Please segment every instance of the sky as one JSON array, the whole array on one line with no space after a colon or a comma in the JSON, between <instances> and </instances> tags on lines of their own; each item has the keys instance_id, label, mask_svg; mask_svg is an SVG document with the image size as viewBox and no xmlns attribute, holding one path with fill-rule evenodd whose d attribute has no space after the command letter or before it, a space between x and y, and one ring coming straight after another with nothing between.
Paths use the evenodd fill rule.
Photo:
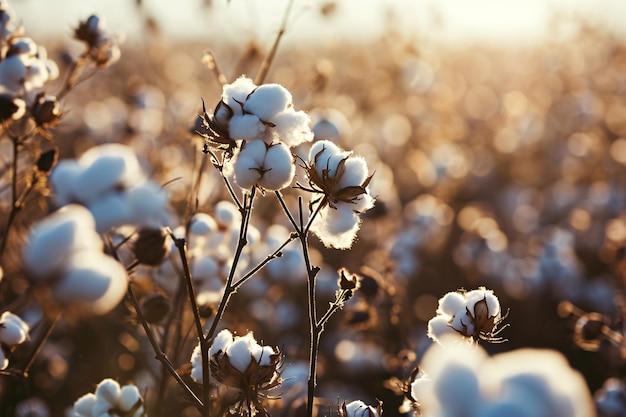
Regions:
<instances>
[{"instance_id":1,"label":"sky","mask_svg":"<svg viewBox=\"0 0 626 417\"><path fill-rule=\"evenodd\" d=\"M328 19L322 19L319 8L332 0L295 0L285 42L340 40L349 38L364 39L379 37L391 25L395 30L452 43L477 42L535 42L554 35L554 16L583 16L604 26L626 33L623 22L626 17L626 1L622 0L336 0L336 12ZM279 27L288 0L212 0L214 6L208 12L201 7L202 0L143 0L143 5L157 19L166 35L171 39L200 39L217 36L237 37L248 35L270 39ZM110 28L127 34L128 39L140 34L140 21L133 0L9 0L31 35L68 35L79 20L95 13L105 17Z\"/></svg>"}]
</instances>

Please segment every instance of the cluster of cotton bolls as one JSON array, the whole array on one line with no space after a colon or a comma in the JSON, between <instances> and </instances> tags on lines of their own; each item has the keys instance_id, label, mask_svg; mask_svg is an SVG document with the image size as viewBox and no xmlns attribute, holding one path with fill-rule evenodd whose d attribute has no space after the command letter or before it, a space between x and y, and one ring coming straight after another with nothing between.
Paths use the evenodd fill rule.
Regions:
<instances>
[{"instance_id":1,"label":"cluster of cotton bolls","mask_svg":"<svg viewBox=\"0 0 626 417\"><path fill-rule=\"evenodd\" d=\"M60 206L73 203L82 204L90 210L96 222L98 232L105 232L114 227L125 225L143 226L158 229L169 222L168 194L159 184L147 179L137 157L131 148L120 144L106 144L91 148L78 159L61 160L52 171L49 178L53 189L56 203Z\"/></svg>"},{"instance_id":2,"label":"cluster of cotton bolls","mask_svg":"<svg viewBox=\"0 0 626 417\"><path fill-rule=\"evenodd\" d=\"M446 344L446 346L433 345L426 353L419 366L427 373L418 377L410 384L410 398L415 401L421 417L461 416L474 417L499 417L504 416L527 417L587 417L595 415L593 402L582 375L571 368L563 355L557 351L533 349L514 350L491 357L480 347L463 344Z\"/></svg>"},{"instance_id":3,"label":"cluster of cotton bolls","mask_svg":"<svg viewBox=\"0 0 626 417\"><path fill-rule=\"evenodd\" d=\"M0 370L3 370L7 368L9 363L9 356L15 347L27 340L28 336L29 336L30 326L18 316L6 310L0 317Z\"/></svg>"},{"instance_id":4,"label":"cluster of cotton bolls","mask_svg":"<svg viewBox=\"0 0 626 417\"><path fill-rule=\"evenodd\" d=\"M224 86L222 98L208 124L217 131L227 132L228 140L241 142L235 157L226 164L226 172L234 175L235 182L242 188L247 189L257 186L270 190L278 190L290 185L295 173L295 163L290 148L313 139L313 134L309 126L310 119L307 113L294 110L291 93L280 84L265 84L258 86L249 78L241 77L232 83Z\"/></svg>"},{"instance_id":5,"label":"cluster of cotton bolls","mask_svg":"<svg viewBox=\"0 0 626 417\"><path fill-rule=\"evenodd\" d=\"M77 304L85 306L97 314L104 314L116 306L125 295L128 281L126 269L117 261L103 253L103 243L96 229L96 223L90 211L83 206L71 204L60 209L33 225L28 242L24 247L23 258L26 275L32 284L38 286L49 286L54 299L61 304Z\"/></svg>"},{"instance_id":6,"label":"cluster of cotton bolls","mask_svg":"<svg viewBox=\"0 0 626 417\"><path fill-rule=\"evenodd\" d=\"M133 384L121 386L117 381L110 378L106 378L97 385L94 393L85 394L76 401L69 415L72 417L142 417L146 415L143 404L143 400L138 388Z\"/></svg>"},{"instance_id":7,"label":"cluster of cotton bolls","mask_svg":"<svg viewBox=\"0 0 626 417\"><path fill-rule=\"evenodd\" d=\"M491 290L481 287L479 289L468 291L450 292L444 295L438 302L437 315L428 322L428 336L441 344L444 335L453 334L472 339L481 337L491 341L497 332L496 327L502 320L500 302Z\"/></svg>"},{"instance_id":8,"label":"cluster of cotton bolls","mask_svg":"<svg viewBox=\"0 0 626 417\"><path fill-rule=\"evenodd\" d=\"M360 227L361 220L359 215L373 207L375 199L369 194L368 185L371 178L365 159L343 150L330 141L322 140L314 143L310 149L307 166L307 174L312 191L323 194L323 206L314 220L311 229L326 246L341 249L349 248L352 244Z\"/></svg>"}]
</instances>

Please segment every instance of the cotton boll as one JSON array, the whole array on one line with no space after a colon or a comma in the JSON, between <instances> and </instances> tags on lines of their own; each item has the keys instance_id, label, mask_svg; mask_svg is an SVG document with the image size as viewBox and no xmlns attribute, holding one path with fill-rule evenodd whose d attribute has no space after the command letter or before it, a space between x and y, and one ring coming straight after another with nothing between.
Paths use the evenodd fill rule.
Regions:
<instances>
[{"instance_id":1,"label":"cotton boll","mask_svg":"<svg viewBox=\"0 0 626 417\"><path fill-rule=\"evenodd\" d=\"M92 417L91 411L97 400L97 396L92 393L89 393L82 396L75 401L73 407L73 411L79 416Z\"/></svg>"},{"instance_id":2,"label":"cotton boll","mask_svg":"<svg viewBox=\"0 0 626 417\"><path fill-rule=\"evenodd\" d=\"M90 166L102 158L110 158L123 160L122 164L124 168L122 178L124 183L134 183L143 178L143 172L134 151L128 146L116 143L107 143L109 144L100 145L89 149L80 156L79 163L86 167Z\"/></svg>"},{"instance_id":3,"label":"cotton boll","mask_svg":"<svg viewBox=\"0 0 626 417\"><path fill-rule=\"evenodd\" d=\"M262 176L262 168L254 158L238 155L233 162L233 168L235 176L235 180L238 186L244 189L249 189L255 186Z\"/></svg>"},{"instance_id":4,"label":"cotton boll","mask_svg":"<svg viewBox=\"0 0 626 417\"><path fill-rule=\"evenodd\" d=\"M455 315L459 311L463 310L465 307L465 299L462 293L456 292L449 292L440 299L438 303L438 311L451 317Z\"/></svg>"},{"instance_id":5,"label":"cotton boll","mask_svg":"<svg viewBox=\"0 0 626 417\"><path fill-rule=\"evenodd\" d=\"M87 306L96 314L105 314L119 304L126 292L128 281L126 270L119 262L101 253L93 252L76 254L67 265L68 272L53 288L54 295L58 302L65 304L77 303Z\"/></svg>"},{"instance_id":6,"label":"cotton boll","mask_svg":"<svg viewBox=\"0 0 626 417\"><path fill-rule=\"evenodd\" d=\"M472 336L476 329L475 325L475 321L470 317L465 309L461 310L454 317L451 324L452 328L459 332L465 336Z\"/></svg>"},{"instance_id":7,"label":"cotton boll","mask_svg":"<svg viewBox=\"0 0 626 417\"><path fill-rule=\"evenodd\" d=\"M13 346L23 343L28 337L29 326L18 316L10 312L5 311L0 318L0 341L6 345Z\"/></svg>"},{"instance_id":8,"label":"cotton boll","mask_svg":"<svg viewBox=\"0 0 626 417\"><path fill-rule=\"evenodd\" d=\"M344 405L346 413L344 417L379 417L378 411L373 407L369 406L362 401L356 400Z\"/></svg>"},{"instance_id":9,"label":"cotton boll","mask_svg":"<svg viewBox=\"0 0 626 417\"><path fill-rule=\"evenodd\" d=\"M130 223L141 226L158 229L162 227L167 222L168 200L168 193L163 187L152 181L145 181L128 189L127 194L127 198L131 218Z\"/></svg>"},{"instance_id":10,"label":"cotton boll","mask_svg":"<svg viewBox=\"0 0 626 417\"><path fill-rule=\"evenodd\" d=\"M428 323L428 336L437 342L442 343L440 342L444 335L449 335L455 333L455 330L451 327L449 321L450 317L439 315L431 319Z\"/></svg>"},{"instance_id":11,"label":"cotton boll","mask_svg":"<svg viewBox=\"0 0 626 417\"><path fill-rule=\"evenodd\" d=\"M214 211L214 217L217 222L219 226L229 229L233 227L237 227L240 220L241 216L236 206L232 203L224 200L219 202L215 206Z\"/></svg>"},{"instance_id":12,"label":"cotton boll","mask_svg":"<svg viewBox=\"0 0 626 417\"><path fill-rule=\"evenodd\" d=\"M336 205L336 208L329 208L327 214L327 228L330 234L340 234L353 229L359 223L359 219L350 204L346 203L341 203Z\"/></svg>"},{"instance_id":13,"label":"cotton boll","mask_svg":"<svg viewBox=\"0 0 626 417\"><path fill-rule=\"evenodd\" d=\"M255 357L261 366L269 366L272 364L271 361L271 357L276 354L276 353L272 347L268 346L263 346L261 352L261 353L257 358L256 354Z\"/></svg>"},{"instance_id":14,"label":"cotton boll","mask_svg":"<svg viewBox=\"0 0 626 417\"><path fill-rule=\"evenodd\" d=\"M356 156L352 156L345 161L344 166L345 171L339 180L337 187L339 189L350 186L360 186L364 183L368 176L368 169L367 164L364 158Z\"/></svg>"},{"instance_id":15,"label":"cotton boll","mask_svg":"<svg viewBox=\"0 0 626 417\"><path fill-rule=\"evenodd\" d=\"M338 249L345 249L350 247L360 226L360 221L353 211L344 207L341 211L327 206L321 210L318 216L314 221L311 227L311 231L316 234L326 247L332 247Z\"/></svg>"},{"instance_id":16,"label":"cotton boll","mask_svg":"<svg viewBox=\"0 0 626 417\"><path fill-rule=\"evenodd\" d=\"M487 304L489 317L492 317L500 313L500 304L498 299L493 293L493 291L482 288L481 289L475 290L470 291L465 294L466 305L469 310L473 314L476 303L480 302L485 300Z\"/></svg>"},{"instance_id":17,"label":"cotton boll","mask_svg":"<svg viewBox=\"0 0 626 417\"><path fill-rule=\"evenodd\" d=\"M190 360L192 368L190 377L197 383L202 383L203 379L203 373L202 360L201 347L199 342L194 349Z\"/></svg>"},{"instance_id":18,"label":"cotton boll","mask_svg":"<svg viewBox=\"0 0 626 417\"><path fill-rule=\"evenodd\" d=\"M219 352L225 352L227 347L233 342L233 336L231 332L227 329L222 329L215 337L211 346L209 350L209 356L212 357Z\"/></svg>"},{"instance_id":19,"label":"cotton boll","mask_svg":"<svg viewBox=\"0 0 626 417\"><path fill-rule=\"evenodd\" d=\"M52 170L49 176L49 181L54 192L54 196L56 203L60 206L64 206L77 201L78 199L75 192L76 188L77 180L82 173L84 168L75 160L64 160L57 163L57 164Z\"/></svg>"},{"instance_id":20,"label":"cotton boll","mask_svg":"<svg viewBox=\"0 0 626 417\"><path fill-rule=\"evenodd\" d=\"M99 158L89 165L84 170L77 179L75 191L80 201L87 204L109 193L122 190L132 183L128 180L137 180L129 171L130 168L126 159L120 156L114 155L104 155Z\"/></svg>"},{"instance_id":21,"label":"cotton boll","mask_svg":"<svg viewBox=\"0 0 626 417\"><path fill-rule=\"evenodd\" d=\"M87 207L92 213L97 225L96 229L100 233L104 233L111 229L111 228L131 223L134 217L132 212L127 193L110 193L87 204Z\"/></svg>"},{"instance_id":22,"label":"cotton boll","mask_svg":"<svg viewBox=\"0 0 626 417\"><path fill-rule=\"evenodd\" d=\"M123 411L128 411L141 401L141 396L137 387L133 385L126 385L121 388L119 397L118 402L119 408Z\"/></svg>"},{"instance_id":23,"label":"cotton boll","mask_svg":"<svg viewBox=\"0 0 626 417\"><path fill-rule=\"evenodd\" d=\"M282 144L275 144L268 149L265 157L264 166L265 171L259 183L260 186L270 190L279 190L289 185L293 179L295 172L295 165L293 162L293 157L288 147Z\"/></svg>"},{"instance_id":24,"label":"cotton boll","mask_svg":"<svg viewBox=\"0 0 626 417\"><path fill-rule=\"evenodd\" d=\"M246 100L247 97L256 87L252 79L242 76L230 84L224 85L222 95L222 99L233 111L236 116L242 114L242 105Z\"/></svg>"},{"instance_id":25,"label":"cotton boll","mask_svg":"<svg viewBox=\"0 0 626 417\"><path fill-rule=\"evenodd\" d=\"M275 125L274 132L278 137L280 141L291 147L299 145L305 142L309 142L313 140L314 135L310 128L310 119L307 113L300 111L294 111L291 107L273 117L272 121Z\"/></svg>"},{"instance_id":26,"label":"cotton boll","mask_svg":"<svg viewBox=\"0 0 626 417\"><path fill-rule=\"evenodd\" d=\"M265 126L256 115L250 114L244 114L239 116L234 116L230 119L229 126L229 134L231 138L236 139L245 139L245 140L258 138L264 132L266 128Z\"/></svg>"},{"instance_id":27,"label":"cotton boll","mask_svg":"<svg viewBox=\"0 0 626 417\"><path fill-rule=\"evenodd\" d=\"M316 142L312 144L309 154L309 159L310 163L314 164L323 163L320 161L325 161L332 156L338 154L342 152L338 146L332 142L327 140L322 140Z\"/></svg>"},{"instance_id":28,"label":"cotton boll","mask_svg":"<svg viewBox=\"0 0 626 417\"><path fill-rule=\"evenodd\" d=\"M99 417L115 417L108 412L116 405L114 403L110 403L106 400L101 397L97 397L97 399L95 403L92 407L90 412L92 413L88 416Z\"/></svg>"},{"instance_id":29,"label":"cotton boll","mask_svg":"<svg viewBox=\"0 0 626 417\"><path fill-rule=\"evenodd\" d=\"M202 236L207 236L212 233L216 231L218 227L216 221L209 214L205 213L196 213L192 218L188 229L189 233L193 235Z\"/></svg>"},{"instance_id":30,"label":"cotton boll","mask_svg":"<svg viewBox=\"0 0 626 417\"><path fill-rule=\"evenodd\" d=\"M226 352L229 361L232 366L236 369L243 373L245 372L250 363L252 358L250 351L250 338L246 337L238 337L226 348Z\"/></svg>"},{"instance_id":31,"label":"cotton boll","mask_svg":"<svg viewBox=\"0 0 626 417\"><path fill-rule=\"evenodd\" d=\"M463 358L458 358L457 360L451 361L438 373L436 381L434 381L434 393L445 403L445 407L447 414L454 415L461 415L466 414L473 415L480 405L480 400L479 381L474 369L463 362Z\"/></svg>"},{"instance_id":32,"label":"cotton boll","mask_svg":"<svg viewBox=\"0 0 626 417\"><path fill-rule=\"evenodd\" d=\"M97 386L95 391L95 395L98 401L103 400L107 402L110 406L116 404L121 392L121 388L118 382L110 378L106 378L100 382Z\"/></svg>"},{"instance_id":33,"label":"cotton boll","mask_svg":"<svg viewBox=\"0 0 626 417\"><path fill-rule=\"evenodd\" d=\"M19 94L23 91L23 81L26 75L26 65L23 60L23 58L18 55L12 55L0 62L0 84L7 90L12 93Z\"/></svg>"},{"instance_id":34,"label":"cotton boll","mask_svg":"<svg viewBox=\"0 0 626 417\"><path fill-rule=\"evenodd\" d=\"M23 249L23 260L29 279L38 282L54 274L64 267L67 257L74 252L84 250L101 250L103 245L101 240L95 231L95 221L90 212L82 206L74 205L69 205L53 213L34 225L31 231L28 244Z\"/></svg>"},{"instance_id":35,"label":"cotton boll","mask_svg":"<svg viewBox=\"0 0 626 417\"><path fill-rule=\"evenodd\" d=\"M256 88L247 98L244 104L244 110L257 116L262 120L267 122L271 121L274 116L280 112L284 111L292 103L292 97L289 91L279 84L265 84Z\"/></svg>"}]
</instances>

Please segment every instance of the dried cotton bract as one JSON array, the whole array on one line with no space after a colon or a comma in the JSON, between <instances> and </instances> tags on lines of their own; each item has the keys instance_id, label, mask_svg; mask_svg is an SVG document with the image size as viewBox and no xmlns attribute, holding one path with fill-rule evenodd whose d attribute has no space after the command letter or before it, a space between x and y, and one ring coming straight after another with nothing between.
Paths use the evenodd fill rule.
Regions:
<instances>
[{"instance_id":1,"label":"dried cotton bract","mask_svg":"<svg viewBox=\"0 0 626 417\"><path fill-rule=\"evenodd\" d=\"M417 378L411 384L411 395L417 403L422 417L460 416L471 417L500 417L504 416L527 417L590 417L595 415L592 399L583 377L570 367L566 359L558 352L549 350L521 349L489 357L481 347L452 343L445 346L433 345L427 352L420 366L428 373L428 378Z\"/></svg>"},{"instance_id":2,"label":"dried cotton bract","mask_svg":"<svg viewBox=\"0 0 626 417\"><path fill-rule=\"evenodd\" d=\"M119 60L121 54L119 46L120 40L120 36L113 33L107 30L104 19L96 15L93 15L78 25L74 32L75 39L85 42L87 49L85 57L93 61L99 67L105 67L111 65Z\"/></svg>"},{"instance_id":3,"label":"dried cotton bract","mask_svg":"<svg viewBox=\"0 0 626 417\"><path fill-rule=\"evenodd\" d=\"M68 205L45 218L34 225L29 237L29 241L23 249L23 259L27 277L34 285L49 286L55 300L62 304L78 304L86 306L97 314L104 314L116 306L125 295L128 281L126 270L121 264L103 253L103 243L96 231L94 218L87 209L78 205Z\"/></svg>"},{"instance_id":4,"label":"dried cotton bract","mask_svg":"<svg viewBox=\"0 0 626 417\"><path fill-rule=\"evenodd\" d=\"M369 193L367 188L372 176L368 174L367 162L362 158L342 150L336 145L329 141L319 141L312 145L309 155L309 160L306 167L310 187L307 191L323 195L322 206L318 216L313 223L311 229L327 247L333 247L339 249L347 249L352 245L360 226L360 219L359 214L373 207L374 199Z\"/></svg>"},{"instance_id":5,"label":"dried cotton bract","mask_svg":"<svg viewBox=\"0 0 626 417\"><path fill-rule=\"evenodd\" d=\"M463 291L446 293L439 301L439 306L437 310L437 316L430 320L428 324L428 336L441 344L441 337L448 334L455 334L474 340L478 338L492 342L504 341L497 337L499 331L497 327L505 317L501 316L501 307L498 299L491 290L481 287L478 289L467 292Z\"/></svg>"},{"instance_id":6,"label":"dried cotton bract","mask_svg":"<svg viewBox=\"0 0 626 417\"><path fill-rule=\"evenodd\" d=\"M118 382L110 378L106 378L99 383L96 388L94 393L88 393L78 399L74 404L73 408L70 412L70 417L142 417L146 416L141 395L138 389L135 385L127 385L120 387Z\"/></svg>"},{"instance_id":7,"label":"dried cotton bract","mask_svg":"<svg viewBox=\"0 0 626 417\"><path fill-rule=\"evenodd\" d=\"M23 321L20 317L6 310L0 317L0 370L3 370L7 368L9 362L8 358L17 345L22 344L28 337L30 328L28 324Z\"/></svg>"}]
</instances>

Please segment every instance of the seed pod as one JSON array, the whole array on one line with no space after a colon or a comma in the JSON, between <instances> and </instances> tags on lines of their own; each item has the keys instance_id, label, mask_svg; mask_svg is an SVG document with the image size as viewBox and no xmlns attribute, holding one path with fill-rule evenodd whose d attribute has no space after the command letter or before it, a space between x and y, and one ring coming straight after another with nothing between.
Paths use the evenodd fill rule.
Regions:
<instances>
[{"instance_id":1,"label":"seed pod","mask_svg":"<svg viewBox=\"0 0 626 417\"><path fill-rule=\"evenodd\" d=\"M170 247L167 243L167 236L162 229L144 229L139 232L139 236L135 242L133 248L134 255L139 263L144 265L155 266L160 265L169 252Z\"/></svg>"},{"instance_id":2,"label":"seed pod","mask_svg":"<svg viewBox=\"0 0 626 417\"><path fill-rule=\"evenodd\" d=\"M58 150L55 146L54 148L48 150L42 153L39 157L36 163L37 169L41 172L47 173L51 171L52 168L56 165L58 158Z\"/></svg>"},{"instance_id":3,"label":"seed pod","mask_svg":"<svg viewBox=\"0 0 626 417\"><path fill-rule=\"evenodd\" d=\"M153 324L158 323L164 319L169 313L171 309L171 300L163 294L155 293L156 294L151 294L144 297L141 302L141 307L145 320L149 323Z\"/></svg>"}]
</instances>

